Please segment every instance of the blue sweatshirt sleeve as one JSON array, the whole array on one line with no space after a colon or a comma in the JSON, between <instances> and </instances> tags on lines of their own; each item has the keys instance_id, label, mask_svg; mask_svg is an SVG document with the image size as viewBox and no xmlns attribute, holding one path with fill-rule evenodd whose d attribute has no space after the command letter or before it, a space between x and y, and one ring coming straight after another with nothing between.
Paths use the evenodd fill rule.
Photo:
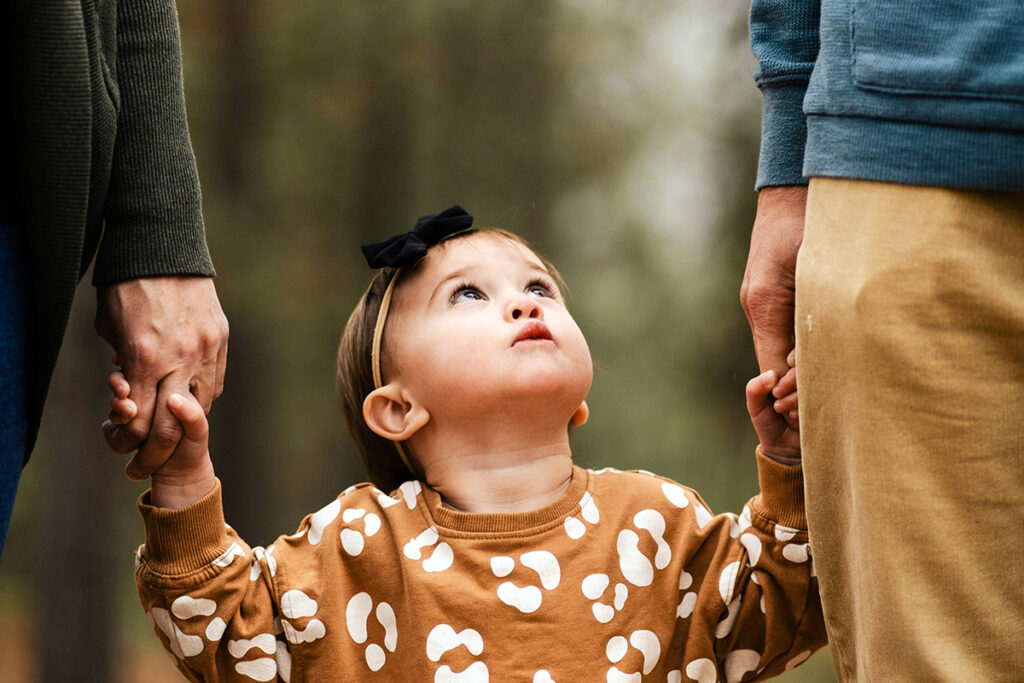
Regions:
<instances>
[{"instance_id":1,"label":"blue sweatshirt sleeve","mask_svg":"<svg viewBox=\"0 0 1024 683\"><path fill-rule=\"evenodd\" d=\"M804 95L819 49L820 0L752 0L750 15L750 36L752 50L759 64L753 78L763 95L762 136L756 187L803 184L807 182L802 173L804 150L806 139L806 122L802 106Z\"/></svg>"}]
</instances>

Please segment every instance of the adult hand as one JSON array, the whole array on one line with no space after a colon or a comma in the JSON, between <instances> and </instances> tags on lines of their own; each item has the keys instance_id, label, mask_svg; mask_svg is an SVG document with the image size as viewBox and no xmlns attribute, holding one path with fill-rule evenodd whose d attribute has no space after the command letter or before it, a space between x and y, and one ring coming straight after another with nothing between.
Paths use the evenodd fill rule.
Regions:
<instances>
[{"instance_id":1,"label":"adult hand","mask_svg":"<svg viewBox=\"0 0 1024 683\"><path fill-rule=\"evenodd\" d=\"M795 273L797 253L802 242L807 192L806 186L765 187L759 193L757 211L752 231L749 255L740 293L741 302L752 330L756 354L761 372L773 369L780 378L788 371L787 356L794 345Z\"/></svg>"},{"instance_id":2,"label":"adult hand","mask_svg":"<svg viewBox=\"0 0 1024 683\"><path fill-rule=\"evenodd\" d=\"M182 437L181 424L168 409L167 400L171 394L193 394L205 412L209 411L212 401L222 393L227 352L228 324L221 307L211 278L174 276L136 279L98 287L98 302L95 326L100 335L115 351L113 362L120 367L131 388L131 398L137 406L137 415L125 424L106 423L104 434L112 450L123 454L139 449L125 470L130 479L145 479L168 458Z\"/></svg>"}]
</instances>

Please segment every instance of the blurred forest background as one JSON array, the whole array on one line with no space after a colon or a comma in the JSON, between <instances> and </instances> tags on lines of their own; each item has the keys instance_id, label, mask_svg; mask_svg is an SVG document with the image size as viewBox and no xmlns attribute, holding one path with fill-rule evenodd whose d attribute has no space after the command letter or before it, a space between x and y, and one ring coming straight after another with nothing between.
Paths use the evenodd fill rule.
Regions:
<instances>
[{"instance_id":1,"label":"blurred forest background","mask_svg":"<svg viewBox=\"0 0 1024 683\"><path fill-rule=\"evenodd\" d=\"M753 213L760 110L746 28L747 2L568 0L350 0L344 1L179 0L189 118L203 186L208 241L218 270L217 289L232 327L226 389L212 410L212 454L225 488L226 518L252 544L266 544L363 476L343 426L333 389L334 353L343 324L370 276L357 245L409 229L415 217L460 202L482 226L500 226L524 234L559 266L571 286L573 312L587 337L596 365L590 423L574 434L574 456L584 466L649 469L696 487L716 511L739 510L758 487L752 452L757 441L746 415L742 388L758 369L738 296ZM156 682L180 680L143 617L133 590L133 553L143 534L134 499L146 488L122 477L123 459L107 451L98 426L106 414L111 353L91 328L96 299L87 279L80 291L36 451L25 473L0 571L0 682ZM827 650L780 681L834 681Z\"/></svg>"}]
</instances>

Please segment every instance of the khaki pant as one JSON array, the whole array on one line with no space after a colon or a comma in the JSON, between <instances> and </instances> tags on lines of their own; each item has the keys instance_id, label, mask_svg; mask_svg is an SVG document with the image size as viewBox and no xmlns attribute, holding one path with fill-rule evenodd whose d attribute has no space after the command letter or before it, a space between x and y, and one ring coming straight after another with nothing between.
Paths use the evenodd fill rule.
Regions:
<instances>
[{"instance_id":1,"label":"khaki pant","mask_svg":"<svg viewBox=\"0 0 1024 683\"><path fill-rule=\"evenodd\" d=\"M836 665L841 681L1024 681L1024 193L970 192L849 180L813 179L810 186L805 237L798 260L796 300L799 394L810 535Z\"/></svg>"}]
</instances>

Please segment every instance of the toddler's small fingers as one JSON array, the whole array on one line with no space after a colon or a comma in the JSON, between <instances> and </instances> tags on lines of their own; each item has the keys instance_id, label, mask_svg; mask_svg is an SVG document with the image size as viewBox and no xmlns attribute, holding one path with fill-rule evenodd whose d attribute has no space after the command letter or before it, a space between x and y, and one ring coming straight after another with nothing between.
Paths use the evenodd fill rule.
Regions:
<instances>
[{"instance_id":1,"label":"toddler's small fingers","mask_svg":"<svg viewBox=\"0 0 1024 683\"><path fill-rule=\"evenodd\" d=\"M186 436L192 439L203 438L207 426L205 414L201 406L191 393L186 397L175 393L168 396L167 405L171 412L182 424Z\"/></svg>"},{"instance_id":2,"label":"toddler's small fingers","mask_svg":"<svg viewBox=\"0 0 1024 683\"><path fill-rule=\"evenodd\" d=\"M109 376L108 385L114 395L120 398L124 398L128 396L130 392L130 386L122 373L118 371L116 371Z\"/></svg>"},{"instance_id":3,"label":"toddler's small fingers","mask_svg":"<svg viewBox=\"0 0 1024 683\"><path fill-rule=\"evenodd\" d=\"M746 386L746 399L748 412L753 417L758 415L768 406L767 402L770 397L770 392L776 380L776 375L774 371L770 370L749 380Z\"/></svg>"},{"instance_id":4,"label":"toddler's small fingers","mask_svg":"<svg viewBox=\"0 0 1024 683\"><path fill-rule=\"evenodd\" d=\"M784 415L796 409L798 405L798 395L794 392L774 402L773 407L778 414Z\"/></svg>"},{"instance_id":5,"label":"toddler's small fingers","mask_svg":"<svg viewBox=\"0 0 1024 683\"><path fill-rule=\"evenodd\" d=\"M755 400L763 400L770 392L776 381L776 372L769 370L749 380L746 386L746 393L748 401Z\"/></svg>"},{"instance_id":6,"label":"toddler's small fingers","mask_svg":"<svg viewBox=\"0 0 1024 683\"><path fill-rule=\"evenodd\" d=\"M777 398L781 398L796 391L797 384L796 369L791 369L779 380L772 391L772 394Z\"/></svg>"},{"instance_id":7,"label":"toddler's small fingers","mask_svg":"<svg viewBox=\"0 0 1024 683\"><path fill-rule=\"evenodd\" d=\"M110 420L116 424L125 424L137 415L137 405L131 399L119 397L115 395L111 398L110 405L111 409Z\"/></svg>"},{"instance_id":8,"label":"toddler's small fingers","mask_svg":"<svg viewBox=\"0 0 1024 683\"><path fill-rule=\"evenodd\" d=\"M791 369L796 367L796 348L794 347L790 352L787 357L787 363Z\"/></svg>"}]
</instances>

